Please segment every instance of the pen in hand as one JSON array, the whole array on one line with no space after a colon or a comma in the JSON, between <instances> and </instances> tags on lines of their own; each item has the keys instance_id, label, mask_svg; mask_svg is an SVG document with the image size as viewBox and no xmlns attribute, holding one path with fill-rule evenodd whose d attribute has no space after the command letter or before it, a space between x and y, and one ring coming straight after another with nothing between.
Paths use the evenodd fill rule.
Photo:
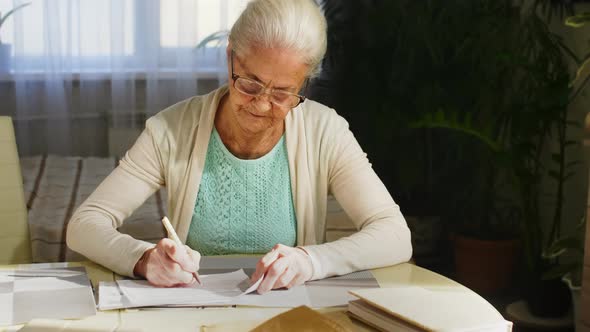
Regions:
<instances>
[{"instance_id":1,"label":"pen in hand","mask_svg":"<svg viewBox=\"0 0 590 332\"><path fill-rule=\"evenodd\" d=\"M175 242L178 247L183 248L184 248L184 245L183 245L167 217L165 215L162 220L162 222L168 234L169 238L170 238ZM193 275L195 279L199 285L203 285L199 277L197 272L193 272Z\"/></svg>"}]
</instances>

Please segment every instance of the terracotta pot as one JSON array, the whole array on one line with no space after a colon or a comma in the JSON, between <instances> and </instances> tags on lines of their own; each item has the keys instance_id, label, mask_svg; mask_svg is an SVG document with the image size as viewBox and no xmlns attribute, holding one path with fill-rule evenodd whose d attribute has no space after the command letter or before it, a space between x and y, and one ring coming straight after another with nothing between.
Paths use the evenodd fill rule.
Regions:
<instances>
[{"instance_id":1,"label":"terracotta pot","mask_svg":"<svg viewBox=\"0 0 590 332\"><path fill-rule=\"evenodd\" d=\"M482 240L455 235L454 240L455 265L457 281L469 288L479 293L486 294L493 294L508 287L511 283L518 250L518 241L514 239L512 240Z\"/></svg>"}]
</instances>

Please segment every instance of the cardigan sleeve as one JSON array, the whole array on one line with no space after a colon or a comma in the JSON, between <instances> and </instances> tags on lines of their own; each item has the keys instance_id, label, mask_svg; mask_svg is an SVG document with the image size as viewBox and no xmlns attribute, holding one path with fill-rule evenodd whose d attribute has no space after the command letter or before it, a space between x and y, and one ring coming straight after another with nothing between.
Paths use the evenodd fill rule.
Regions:
<instances>
[{"instance_id":1,"label":"cardigan sleeve","mask_svg":"<svg viewBox=\"0 0 590 332\"><path fill-rule=\"evenodd\" d=\"M412 254L412 249L409 229L399 207L394 201L384 185L372 168L367 158L343 118L338 117L338 123L327 141L330 146L322 151L328 151L319 159L328 164L328 179L329 189L353 222L359 231L350 236L331 242L317 245L303 246L310 255L314 266L313 280L336 275L340 275L356 271L387 266L408 261Z\"/></svg>"},{"instance_id":2,"label":"cardigan sleeve","mask_svg":"<svg viewBox=\"0 0 590 332\"><path fill-rule=\"evenodd\" d=\"M116 230L140 205L164 184L164 169L159 146L161 139L157 139L155 133L159 131L154 128L154 119L149 119L146 124L146 128L141 134L133 146L125 155L116 168L78 208L73 215L68 225L66 241L68 246L75 251L119 274L129 276L133 276L134 265L146 250L155 245L121 233Z\"/></svg>"}]
</instances>

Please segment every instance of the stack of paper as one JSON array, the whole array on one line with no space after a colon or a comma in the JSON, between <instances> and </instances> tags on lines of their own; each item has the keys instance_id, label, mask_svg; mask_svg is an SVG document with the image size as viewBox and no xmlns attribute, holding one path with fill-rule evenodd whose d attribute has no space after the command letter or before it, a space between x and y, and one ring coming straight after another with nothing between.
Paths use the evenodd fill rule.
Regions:
<instances>
[{"instance_id":1,"label":"stack of paper","mask_svg":"<svg viewBox=\"0 0 590 332\"><path fill-rule=\"evenodd\" d=\"M354 317L374 327L384 331L452 331L505 332L511 331L513 323L505 321L501 314L489 303L478 295L468 290L457 290L439 289L433 290L415 286L356 290L350 292L359 298L349 303L348 312Z\"/></svg>"},{"instance_id":2,"label":"stack of paper","mask_svg":"<svg viewBox=\"0 0 590 332\"><path fill-rule=\"evenodd\" d=\"M37 269L13 269L0 271L0 325L13 325L27 322L35 318L43 318L70 319L81 318L96 314L96 307L91 286L84 267L53 269L49 268Z\"/></svg>"},{"instance_id":3,"label":"stack of paper","mask_svg":"<svg viewBox=\"0 0 590 332\"><path fill-rule=\"evenodd\" d=\"M203 285L196 284L186 287L161 288L152 286L146 280L123 280L107 283L101 282L99 288L99 310L105 310L134 307L157 306L216 306L243 305L267 307L296 307L302 305L313 307L320 307L346 305L353 297L349 294L347 290L379 286L370 272L360 272L356 274L318 281L287 289L274 290L263 295L254 292L261 280L250 286L249 279L243 269L231 272L211 274L200 274Z\"/></svg>"}]
</instances>

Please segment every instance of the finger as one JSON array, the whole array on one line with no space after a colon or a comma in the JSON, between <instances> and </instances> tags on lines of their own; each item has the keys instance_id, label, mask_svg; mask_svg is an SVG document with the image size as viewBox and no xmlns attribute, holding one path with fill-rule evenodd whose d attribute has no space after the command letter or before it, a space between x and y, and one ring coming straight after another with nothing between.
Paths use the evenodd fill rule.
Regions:
<instances>
[{"instance_id":1,"label":"finger","mask_svg":"<svg viewBox=\"0 0 590 332\"><path fill-rule=\"evenodd\" d=\"M161 242L165 252L171 260L179 264L182 269L186 271L191 273L196 271L196 267L193 260L189 256L187 252L184 247L185 246L180 247L173 241L169 239L164 239L159 242Z\"/></svg>"},{"instance_id":2,"label":"finger","mask_svg":"<svg viewBox=\"0 0 590 332\"><path fill-rule=\"evenodd\" d=\"M288 260L285 258L280 258L274 262L267 271L264 275L263 279L261 283L258 287L257 290L259 294L265 293L272 289L275 284L277 280L284 272L287 268L288 264Z\"/></svg>"},{"instance_id":3,"label":"finger","mask_svg":"<svg viewBox=\"0 0 590 332\"><path fill-rule=\"evenodd\" d=\"M293 247L287 246L280 243L279 243L274 246L273 247L272 251L277 251L281 254L286 255L290 253L293 249Z\"/></svg>"},{"instance_id":4,"label":"finger","mask_svg":"<svg viewBox=\"0 0 590 332\"><path fill-rule=\"evenodd\" d=\"M195 268L195 271L198 271L200 267L200 263L201 255L199 252L192 249L189 246L185 245L186 250L188 254L189 258L193 263Z\"/></svg>"},{"instance_id":5,"label":"finger","mask_svg":"<svg viewBox=\"0 0 590 332\"><path fill-rule=\"evenodd\" d=\"M274 248L259 260L256 266L256 269L254 273L251 278L251 282L255 282L263 276L266 272L273 262L277 260L279 253Z\"/></svg>"},{"instance_id":6,"label":"finger","mask_svg":"<svg viewBox=\"0 0 590 332\"><path fill-rule=\"evenodd\" d=\"M284 273L280 276L273 286L272 289L276 289L286 287L296 278L297 270L295 266L291 265L289 265L286 269Z\"/></svg>"},{"instance_id":7,"label":"finger","mask_svg":"<svg viewBox=\"0 0 590 332\"><path fill-rule=\"evenodd\" d=\"M183 269L177 262L173 260L167 252L158 251L156 256L159 269L158 273L163 280L166 284L166 286L172 286L180 283L183 284L191 283L193 279L193 274Z\"/></svg>"},{"instance_id":8,"label":"finger","mask_svg":"<svg viewBox=\"0 0 590 332\"><path fill-rule=\"evenodd\" d=\"M285 287L288 289L290 289L296 286L303 284L305 281L302 275L301 274L297 274Z\"/></svg>"}]
</instances>

